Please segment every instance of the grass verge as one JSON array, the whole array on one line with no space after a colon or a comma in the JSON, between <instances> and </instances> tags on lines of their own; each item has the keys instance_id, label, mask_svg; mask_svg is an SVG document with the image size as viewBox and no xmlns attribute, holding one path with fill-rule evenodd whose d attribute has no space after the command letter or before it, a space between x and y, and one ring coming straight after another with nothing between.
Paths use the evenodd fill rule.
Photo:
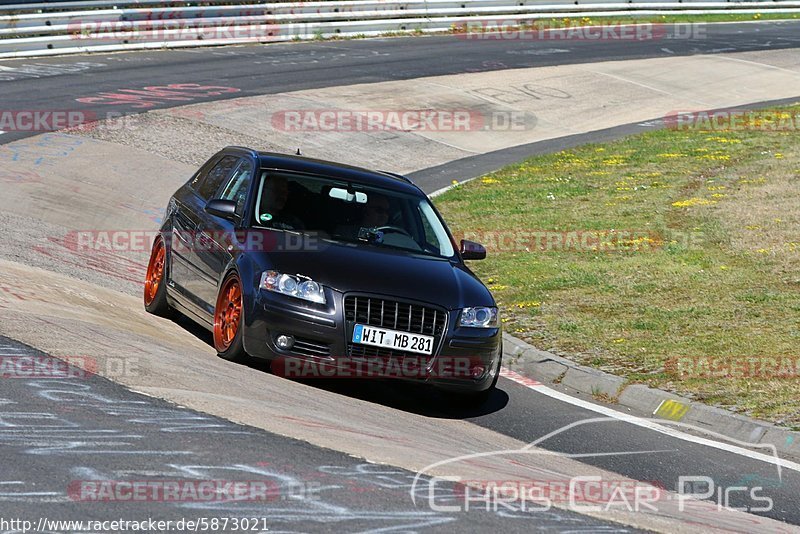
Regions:
<instances>
[{"instance_id":1,"label":"grass verge","mask_svg":"<svg viewBox=\"0 0 800 534\"><path fill-rule=\"evenodd\" d=\"M505 330L535 345L639 383L674 391L701 401L800 429L799 369L800 347L800 126L800 105L783 109L774 119L796 118L784 131L753 131L663 130L532 158L457 187L437 198L437 204L455 232L485 243L489 249L487 260L471 264L500 302Z\"/></svg>"}]
</instances>

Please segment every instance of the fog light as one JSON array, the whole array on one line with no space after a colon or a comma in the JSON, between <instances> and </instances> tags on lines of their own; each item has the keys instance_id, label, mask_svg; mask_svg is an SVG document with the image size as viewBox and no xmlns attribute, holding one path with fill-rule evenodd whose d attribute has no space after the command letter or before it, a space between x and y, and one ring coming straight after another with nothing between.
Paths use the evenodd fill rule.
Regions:
<instances>
[{"instance_id":1,"label":"fog light","mask_svg":"<svg viewBox=\"0 0 800 534\"><path fill-rule=\"evenodd\" d=\"M471 369L471 375L473 379L477 379L481 377L484 373L486 369L482 366L473 366Z\"/></svg>"},{"instance_id":2,"label":"fog light","mask_svg":"<svg viewBox=\"0 0 800 534\"><path fill-rule=\"evenodd\" d=\"M279 335L276 339L276 343L277 347L284 350L290 349L293 345L295 340L294 340L293 336L289 335Z\"/></svg>"}]
</instances>

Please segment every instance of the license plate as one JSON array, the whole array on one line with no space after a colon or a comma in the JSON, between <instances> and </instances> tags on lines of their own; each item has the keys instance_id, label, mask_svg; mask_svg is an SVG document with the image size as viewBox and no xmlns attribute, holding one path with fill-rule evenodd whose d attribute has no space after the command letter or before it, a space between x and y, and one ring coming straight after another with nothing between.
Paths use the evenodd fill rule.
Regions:
<instances>
[{"instance_id":1,"label":"license plate","mask_svg":"<svg viewBox=\"0 0 800 534\"><path fill-rule=\"evenodd\" d=\"M434 337L430 336L392 330L359 324L356 324L353 333L352 342L362 344L387 348L428 355L432 354L434 347Z\"/></svg>"}]
</instances>

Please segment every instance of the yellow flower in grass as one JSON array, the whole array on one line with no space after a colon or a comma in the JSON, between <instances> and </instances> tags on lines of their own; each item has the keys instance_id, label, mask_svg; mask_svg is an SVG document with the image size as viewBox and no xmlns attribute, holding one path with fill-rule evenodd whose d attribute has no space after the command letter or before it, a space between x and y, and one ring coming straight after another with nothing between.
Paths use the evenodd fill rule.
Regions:
<instances>
[{"instance_id":1,"label":"yellow flower in grass","mask_svg":"<svg viewBox=\"0 0 800 534\"><path fill-rule=\"evenodd\" d=\"M671 206L680 208L684 207L688 207L701 206L715 204L716 201L700 198L694 197L689 199L680 201L673 202Z\"/></svg>"},{"instance_id":2,"label":"yellow flower in grass","mask_svg":"<svg viewBox=\"0 0 800 534\"><path fill-rule=\"evenodd\" d=\"M492 178L484 178L480 181L484 184L493 184L500 183L500 180L499 180Z\"/></svg>"},{"instance_id":3,"label":"yellow flower in grass","mask_svg":"<svg viewBox=\"0 0 800 534\"><path fill-rule=\"evenodd\" d=\"M624 343L626 341L625 338L618 338L613 340L613 343L618 344Z\"/></svg>"},{"instance_id":4,"label":"yellow flower in grass","mask_svg":"<svg viewBox=\"0 0 800 534\"><path fill-rule=\"evenodd\" d=\"M685 154L677 153L662 153L657 155L659 156L657 157L666 158L678 158L687 156Z\"/></svg>"},{"instance_id":5,"label":"yellow flower in grass","mask_svg":"<svg viewBox=\"0 0 800 534\"><path fill-rule=\"evenodd\" d=\"M728 138L717 136L707 137L706 140L726 144L741 144L742 141L738 139Z\"/></svg>"},{"instance_id":6,"label":"yellow flower in grass","mask_svg":"<svg viewBox=\"0 0 800 534\"><path fill-rule=\"evenodd\" d=\"M784 157L785 156L781 153L777 153L773 156L777 159L783 159Z\"/></svg>"},{"instance_id":7,"label":"yellow flower in grass","mask_svg":"<svg viewBox=\"0 0 800 534\"><path fill-rule=\"evenodd\" d=\"M606 166L625 165L626 163L625 159L621 158L617 156L613 156L605 159L601 162Z\"/></svg>"}]
</instances>

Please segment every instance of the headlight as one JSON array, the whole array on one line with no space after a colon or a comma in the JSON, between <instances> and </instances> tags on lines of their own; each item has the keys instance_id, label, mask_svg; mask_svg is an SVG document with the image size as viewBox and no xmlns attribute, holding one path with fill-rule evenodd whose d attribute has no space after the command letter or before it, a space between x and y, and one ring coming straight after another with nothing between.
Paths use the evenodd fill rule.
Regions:
<instances>
[{"instance_id":1,"label":"headlight","mask_svg":"<svg viewBox=\"0 0 800 534\"><path fill-rule=\"evenodd\" d=\"M494 307L469 307L463 309L461 315L459 323L461 327L494 328L498 327L499 320L498 313L498 309Z\"/></svg>"},{"instance_id":2,"label":"headlight","mask_svg":"<svg viewBox=\"0 0 800 534\"><path fill-rule=\"evenodd\" d=\"M262 274L259 288L276 292L317 303L325 304L326 300L324 292L319 283L309 279L301 279L295 276L280 273L276 271L267 271Z\"/></svg>"}]
</instances>

